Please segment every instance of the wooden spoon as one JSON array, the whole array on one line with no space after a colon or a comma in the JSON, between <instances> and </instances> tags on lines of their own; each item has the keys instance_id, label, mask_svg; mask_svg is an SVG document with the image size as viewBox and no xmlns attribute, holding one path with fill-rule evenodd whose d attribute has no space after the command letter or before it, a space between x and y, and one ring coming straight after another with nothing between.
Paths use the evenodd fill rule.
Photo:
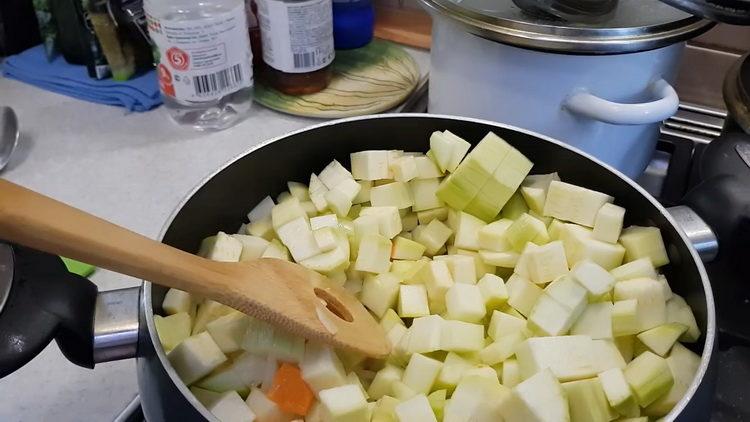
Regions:
<instances>
[{"instance_id":1,"label":"wooden spoon","mask_svg":"<svg viewBox=\"0 0 750 422\"><path fill-rule=\"evenodd\" d=\"M211 261L155 241L57 201L4 180L0 180L0 238L39 250L68 257L165 286L187 291L222 303L295 334L308 338L375 357L384 357L388 355L390 347L382 329L360 302L344 289L318 273L287 261L265 258L235 263Z\"/></svg>"}]
</instances>

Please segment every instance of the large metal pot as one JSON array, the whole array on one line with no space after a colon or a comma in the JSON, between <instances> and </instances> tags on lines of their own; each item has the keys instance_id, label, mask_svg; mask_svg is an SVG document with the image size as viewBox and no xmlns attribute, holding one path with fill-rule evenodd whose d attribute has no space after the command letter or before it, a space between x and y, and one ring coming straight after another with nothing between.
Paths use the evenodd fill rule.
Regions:
<instances>
[{"instance_id":1,"label":"large metal pot","mask_svg":"<svg viewBox=\"0 0 750 422\"><path fill-rule=\"evenodd\" d=\"M707 420L714 387L711 360L716 341L715 312L711 288L698 254L673 217L647 193L622 174L595 159L560 142L520 129L484 121L443 116L413 114L409 115L387 115L348 119L326 123L266 142L242 155L209 177L180 204L163 231L162 242L187 251L197 251L201 239L220 230L233 233L243 223L247 210L267 194L281 192L289 180L307 180L310 173L320 169L333 158L348 165L350 152L369 149L427 150L429 135L436 130L449 130L475 143L489 131L493 131L516 147L535 163L533 173L557 171L564 180L608 193L627 209L627 224L657 225L662 231L672 263L665 270L674 291L683 296L693 308L703 335L693 349L703 357L695 379L686 395L669 415L668 419ZM137 356L138 377L144 414L149 422L213 419L211 415L193 396L171 367L159 343L152 316L159 311L166 289L146 281L139 290L122 290L100 294L97 300L92 362L76 362L85 365L108 360ZM58 342L68 357L70 350L58 336ZM0 297L2 297L2 275L0 271ZM1 331L4 314L0 311Z\"/></svg>"}]
</instances>

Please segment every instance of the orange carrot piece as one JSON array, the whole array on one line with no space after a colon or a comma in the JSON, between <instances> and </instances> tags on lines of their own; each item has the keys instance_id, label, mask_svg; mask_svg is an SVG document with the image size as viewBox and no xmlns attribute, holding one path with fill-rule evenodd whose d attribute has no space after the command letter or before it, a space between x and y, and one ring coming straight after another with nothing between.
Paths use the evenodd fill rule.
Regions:
<instances>
[{"instance_id":1,"label":"orange carrot piece","mask_svg":"<svg viewBox=\"0 0 750 422\"><path fill-rule=\"evenodd\" d=\"M295 365L288 363L282 363L274 377L272 385L267 394L268 398L276 403L282 411L303 416L308 413L314 401L314 394L302 377L300 369Z\"/></svg>"}]
</instances>

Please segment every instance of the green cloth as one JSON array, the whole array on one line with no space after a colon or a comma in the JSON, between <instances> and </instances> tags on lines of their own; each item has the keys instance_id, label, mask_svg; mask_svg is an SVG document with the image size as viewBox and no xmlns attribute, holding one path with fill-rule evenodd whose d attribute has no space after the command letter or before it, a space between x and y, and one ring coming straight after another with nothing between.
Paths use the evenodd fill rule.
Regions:
<instances>
[{"instance_id":1,"label":"green cloth","mask_svg":"<svg viewBox=\"0 0 750 422\"><path fill-rule=\"evenodd\" d=\"M67 268L69 272L77 274L84 277L87 277L94 273L96 268L94 266L76 261L68 258L62 257L62 259Z\"/></svg>"}]
</instances>

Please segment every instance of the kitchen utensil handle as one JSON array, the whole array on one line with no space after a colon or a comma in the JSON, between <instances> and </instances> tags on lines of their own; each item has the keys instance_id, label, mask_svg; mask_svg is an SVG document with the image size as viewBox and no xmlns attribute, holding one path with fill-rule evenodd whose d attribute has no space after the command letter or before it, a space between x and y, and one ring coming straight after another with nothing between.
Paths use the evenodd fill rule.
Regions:
<instances>
[{"instance_id":1,"label":"kitchen utensil handle","mask_svg":"<svg viewBox=\"0 0 750 422\"><path fill-rule=\"evenodd\" d=\"M97 298L94 316L93 337L93 363L99 363L132 358L137 356L138 337L140 324L139 315L140 286L100 292Z\"/></svg>"},{"instance_id":2,"label":"kitchen utensil handle","mask_svg":"<svg viewBox=\"0 0 750 422\"><path fill-rule=\"evenodd\" d=\"M667 208L668 211L678 224L678 226L688 238L698 253L702 261L709 262L716 258L719 250L719 245L717 237L711 228L694 210L687 206L683 205Z\"/></svg>"},{"instance_id":3,"label":"kitchen utensil handle","mask_svg":"<svg viewBox=\"0 0 750 422\"><path fill-rule=\"evenodd\" d=\"M202 258L160 243L45 196L4 180L0 180L0 238L39 250L68 257L117 272L201 295L216 291L222 287L211 287L210 283L219 283L226 277L218 277L213 266L201 262Z\"/></svg>"},{"instance_id":4,"label":"kitchen utensil handle","mask_svg":"<svg viewBox=\"0 0 750 422\"><path fill-rule=\"evenodd\" d=\"M650 102L628 104L609 101L588 92L581 92L575 93L568 97L564 104L565 108L576 114L606 123L621 125L637 125L657 123L671 117L677 111L679 104L679 98L673 87L662 78L651 83L648 90L658 99Z\"/></svg>"}]
</instances>

